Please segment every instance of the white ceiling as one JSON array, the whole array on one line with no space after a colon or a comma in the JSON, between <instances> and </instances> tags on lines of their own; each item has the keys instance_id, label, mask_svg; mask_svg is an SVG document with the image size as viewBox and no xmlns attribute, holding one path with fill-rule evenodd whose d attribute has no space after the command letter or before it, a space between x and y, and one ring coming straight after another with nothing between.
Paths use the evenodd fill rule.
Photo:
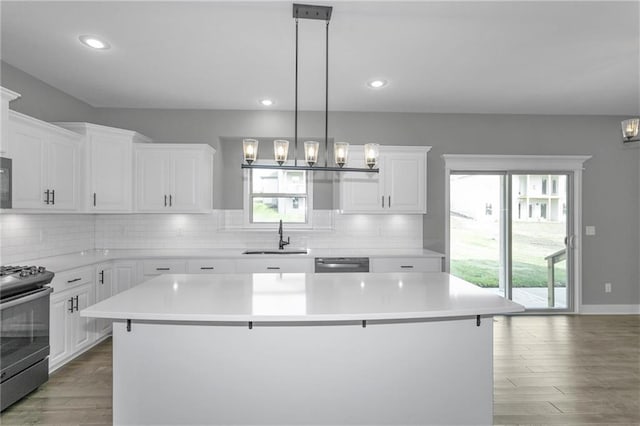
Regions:
<instances>
[{"instance_id":1,"label":"white ceiling","mask_svg":"<svg viewBox=\"0 0 640 426\"><path fill-rule=\"evenodd\" d=\"M465 113L590 114L640 115L640 1L585 1L522 1L369 2L365 1L301 2L334 6L330 29L330 110ZM121 107L205 109L262 109L257 100L272 97L276 103L271 109L292 110L294 95L294 24L291 2L82 1L68 2L1 2L2 60L94 106ZM300 21L300 110L324 110L324 22L304 20ZM92 51L77 42L80 34L102 35L113 45L109 51ZM371 90L364 84L371 78L386 78L390 84L385 89Z\"/></svg>"}]
</instances>

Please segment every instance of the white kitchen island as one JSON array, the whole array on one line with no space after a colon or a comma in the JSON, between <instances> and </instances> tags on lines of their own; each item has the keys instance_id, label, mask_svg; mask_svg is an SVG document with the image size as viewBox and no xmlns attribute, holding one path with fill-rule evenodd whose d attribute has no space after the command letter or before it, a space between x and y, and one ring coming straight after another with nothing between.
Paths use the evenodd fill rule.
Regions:
<instances>
[{"instance_id":1,"label":"white kitchen island","mask_svg":"<svg viewBox=\"0 0 640 426\"><path fill-rule=\"evenodd\" d=\"M359 274L284 274L162 275L81 311L82 316L113 319L113 424L302 425L388 425L491 424L493 396L492 315L520 311L523 307L444 273L367 273Z\"/></svg>"}]
</instances>

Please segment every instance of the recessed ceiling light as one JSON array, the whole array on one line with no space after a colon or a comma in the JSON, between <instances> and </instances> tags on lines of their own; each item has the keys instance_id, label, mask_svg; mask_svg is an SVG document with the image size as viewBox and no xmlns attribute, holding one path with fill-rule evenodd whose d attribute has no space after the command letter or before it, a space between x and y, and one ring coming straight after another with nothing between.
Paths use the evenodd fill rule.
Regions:
<instances>
[{"instance_id":1,"label":"recessed ceiling light","mask_svg":"<svg viewBox=\"0 0 640 426\"><path fill-rule=\"evenodd\" d=\"M258 102L262 105L265 106L272 106L274 103L274 101L270 99L262 99Z\"/></svg>"},{"instance_id":2,"label":"recessed ceiling light","mask_svg":"<svg viewBox=\"0 0 640 426\"><path fill-rule=\"evenodd\" d=\"M105 50L110 48L109 43L103 40L98 37L90 35L83 35L78 38L84 45L97 50Z\"/></svg>"},{"instance_id":3,"label":"recessed ceiling light","mask_svg":"<svg viewBox=\"0 0 640 426\"><path fill-rule=\"evenodd\" d=\"M372 88L380 88L384 87L389 83L385 80L375 79L377 80L372 80L367 83L368 86Z\"/></svg>"}]
</instances>

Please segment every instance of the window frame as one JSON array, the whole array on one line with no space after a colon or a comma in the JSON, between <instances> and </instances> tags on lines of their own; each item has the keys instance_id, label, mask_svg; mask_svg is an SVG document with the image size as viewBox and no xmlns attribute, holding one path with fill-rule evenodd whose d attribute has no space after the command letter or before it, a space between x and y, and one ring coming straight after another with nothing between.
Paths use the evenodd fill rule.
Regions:
<instances>
[{"instance_id":1,"label":"window frame","mask_svg":"<svg viewBox=\"0 0 640 426\"><path fill-rule=\"evenodd\" d=\"M276 222L260 222L256 223L252 222L252 201L253 196L251 184L252 184L252 175L253 169L243 169L243 218L244 227L254 229L265 229L272 230L279 224ZM302 195L306 200L306 223L282 222L289 229L311 229L313 224L313 178L312 171L304 171L306 182L306 195ZM274 196L274 198L278 196L283 197L293 196L300 194L279 193L281 194L267 193L262 194L256 194L256 196L261 196L265 197Z\"/></svg>"}]
</instances>

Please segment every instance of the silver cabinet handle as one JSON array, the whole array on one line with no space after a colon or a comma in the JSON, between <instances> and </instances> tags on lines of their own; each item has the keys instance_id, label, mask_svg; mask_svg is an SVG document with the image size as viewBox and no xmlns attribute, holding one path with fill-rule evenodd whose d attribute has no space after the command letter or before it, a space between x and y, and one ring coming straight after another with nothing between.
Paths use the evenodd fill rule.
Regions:
<instances>
[{"instance_id":1,"label":"silver cabinet handle","mask_svg":"<svg viewBox=\"0 0 640 426\"><path fill-rule=\"evenodd\" d=\"M171 269L168 267L159 267L155 269L158 271L168 271Z\"/></svg>"},{"instance_id":2,"label":"silver cabinet handle","mask_svg":"<svg viewBox=\"0 0 640 426\"><path fill-rule=\"evenodd\" d=\"M167 207L167 195L164 195L164 206Z\"/></svg>"},{"instance_id":3,"label":"silver cabinet handle","mask_svg":"<svg viewBox=\"0 0 640 426\"><path fill-rule=\"evenodd\" d=\"M214 270L214 267L200 267L201 270Z\"/></svg>"},{"instance_id":4,"label":"silver cabinet handle","mask_svg":"<svg viewBox=\"0 0 640 426\"><path fill-rule=\"evenodd\" d=\"M381 196L382 206L383 209L384 207L384 196Z\"/></svg>"},{"instance_id":5,"label":"silver cabinet handle","mask_svg":"<svg viewBox=\"0 0 640 426\"><path fill-rule=\"evenodd\" d=\"M67 283L71 283L76 282L81 280L81 278L74 278L76 279L68 280Z\"/></svg>"},{"instance_id":6,"label":"silver cabinet handle","mask_svg":"<svg viewBox=\"0 0 640 426\"><path fill-rule=\"evenodd\" d=\"M75 309L76 311L80 310L78 308L78 300L79 296L76 295L74 298L75 302Z\"/></svg>"},{"instance_id":7,"label":"silver cabinet handle","mask_svg":"<svg viewBox=\"0 0 640 426\"><path fill-rule=\"evenodd\" d=\"M68 300L70 303L70 307L68 308L68 312L72 313L74 312L74 308L73 297Z\"/></svg>"},{"instance_id":8,"label":"silver cabinet handle","mask_svg":"<svg viewBox=\"0 0 640 426\"><path fill-rule=\"evenodd\" d=\"M173 206L172 205L172 195L169 195L169 207Z\"/></svg>"},{"instance_id":9,"label":"silver cabinet handle","mask_svg":"<svg viewBox=\"0 0 640 426\"><path fill-rule=\"evenodd\" d=\"M401 269L412 269L415 267L412 265L401 265L401 267L400 265Z\"/></svg>"},{"instance_id":10,"label":"silver cabinet handle","mask_svg":"<svg viewBox=\"0 0 640 426\"><path fill-rule=\"evenodd\" d=\"M50 190L47 189L44 193L46 195L46 199L44 201L48 206L50 203Z\"/></svg>"},{"instance_id":11,"label":"silver cabinet handle","mask_svg":"<svg viewBox=\"0 0 640 426\"><path fill-rule=\"evenodd\" d=\"M280 270L280 267L268 267L265 269L270 270Z\"/></svg>"},{"instance_id":12,"label":"silver cabinet handle","mask_svg":"<svg viewBox=\"0 0 640 426\"><path fill-rule=\"evenodd\" d=\"M52 199L51 200L51 204L55 205L55 190L51 190Z\"/></svg>"},{"instance_id":13,"label":"silver cabinet handle","mask_svg":"<svg viewBox=\"0 0 640 426\"><path fill-rule=\"evenodd\" d=\"M97 195L94 191L93 196L93 206L96 206L97 202Z\"/></svg>"},{"instance_id":14,"label":"silver cabinet handle","mask_svg":"<svg viewBox=\"0 0 640 426\"><path fill-rule=\"evenodd\" d=\"M389 194L388 199L388 207L391 208L391 197Z\"/></svg>"}]
</instances>

